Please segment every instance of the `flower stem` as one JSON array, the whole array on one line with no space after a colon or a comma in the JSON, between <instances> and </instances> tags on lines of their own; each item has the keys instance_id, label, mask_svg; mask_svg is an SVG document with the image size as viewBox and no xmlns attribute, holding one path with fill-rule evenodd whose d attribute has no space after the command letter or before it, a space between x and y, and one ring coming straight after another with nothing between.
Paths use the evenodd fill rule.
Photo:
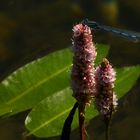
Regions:
<instances>
[{"instance_id":1,"label":"flower stem","mask_svg":"<svg viewBox=\"0 0 140 140\"><path fill-rule=\"evenodd\" d=\"M110 117L105 117L105 123L106 127L105 134L105 140L110 140L110 136L111 124L112 117L112 113L111 112Z\"/></svg>"},{"instance_id":2,"label":"flower stem","mask_svg":"<svg viewBox=\"0 0 140 140\"><path fill-rule=\"evenodd\" d=\"M84 123L85 119L85 105L81 104L79 104L79 128L80 136L80 140L86 140L86 132Z\"/></svg>"},{"instance_id":3,"label":"flower stem","mask_svg":"<svg viewBox=\"0 0 140 140\"><path fill-rule=\"evenodd\" d=\"M105 136L106 140L109 140L110 138L110 125L108 125L110 124L106 125L106 131L105 134L106 132Z\"/></svg>"}]
</instances>

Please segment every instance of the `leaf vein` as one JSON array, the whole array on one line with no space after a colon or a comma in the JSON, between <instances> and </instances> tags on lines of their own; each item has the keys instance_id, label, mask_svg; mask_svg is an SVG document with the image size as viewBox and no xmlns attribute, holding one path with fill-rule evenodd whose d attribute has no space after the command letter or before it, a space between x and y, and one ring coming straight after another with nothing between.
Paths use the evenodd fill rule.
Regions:
<instances>
[{"instance_id":1,"label":"leaf vein","mask_svg":"<svg viewBox=\"0 0 140 140\"><path fill-rule=\"evenodd\" d=\"M7 102L8 105L13 103L14 102L18 100L29 93L33 90L38 87L42 84L54 77L59 74L66 70L66 69L70 67L70 66L71 65L67 66L60 70L56 72L50 76L40 81L36 84L30 87L22 93L14 98L15 99L11 99L11 100Z\"/></svg>"}]
</instances>

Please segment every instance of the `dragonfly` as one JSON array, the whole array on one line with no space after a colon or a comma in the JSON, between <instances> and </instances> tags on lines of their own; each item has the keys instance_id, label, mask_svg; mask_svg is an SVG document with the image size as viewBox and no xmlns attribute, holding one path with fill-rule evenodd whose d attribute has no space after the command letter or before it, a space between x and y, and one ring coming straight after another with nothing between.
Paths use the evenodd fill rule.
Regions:
<instances>
[{"instance_id":1,"label":"dragonfly","mask_svg":"<svg viewBox=\"0 0 140 140\"><path fill-rule=\"evenodd\" d=\"M100 24L94 21L91 21L87 19L84 19L81 23L88 26L89 27L93 30L97 30L107 32L109 32L117 36L119 36L129 40L138 43L136 42L140 42L140 33L132 31L129 31L125 30L112 27Z\"/></svg>"}]
</instances>

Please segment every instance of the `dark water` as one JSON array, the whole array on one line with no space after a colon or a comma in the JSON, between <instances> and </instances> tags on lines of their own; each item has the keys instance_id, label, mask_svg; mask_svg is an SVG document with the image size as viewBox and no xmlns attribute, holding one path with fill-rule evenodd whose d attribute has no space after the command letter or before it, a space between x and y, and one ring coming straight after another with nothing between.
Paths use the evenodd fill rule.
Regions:
<instances>
[{"instance_id":1,"label":"dark water","mask_svg":"<svg viewBox=\"0 0 140 140\"><path fill-rule=\"evenodd\" d=\"M104 24L125 29L133 30L140 32L140 0L127 1L129 0L91 0L87 1L69 0L68 1L62 0L1 0L0 3L0 81L16 69L21 66L35 59L43 56L53 51L70 46L71 42L72 26L86 18L97 21ZM136 85L125 98L123 98L120 104L120 108L114 118L112 128L112 140L123 140L125 139L130 140L139 140L140 138L139 129L140 131L140 114L139 110L140 106L140 94L139 96L140 88L140 79ZM140 64L140 43L133 43L129 41L113 36L109 34L99 32L95 32L94 39L96 43L103 43L108 44L112 47L108 56L108 57L115 67L134 65ZM27 113L23 113L0 121L0 140L22 140L21 136L24 131L24 119ZM95 137L99 140L103 140L103 136L104 128L100 119L101 118L97 118L92 121L93 125L87 128L91 134L91 140ZM73 140L78 138L76 132L72 133ZM56 139L54 138L50 138L49 140ZM36 137L31 139L37 139Z\"/></svg>"}]
</instances>

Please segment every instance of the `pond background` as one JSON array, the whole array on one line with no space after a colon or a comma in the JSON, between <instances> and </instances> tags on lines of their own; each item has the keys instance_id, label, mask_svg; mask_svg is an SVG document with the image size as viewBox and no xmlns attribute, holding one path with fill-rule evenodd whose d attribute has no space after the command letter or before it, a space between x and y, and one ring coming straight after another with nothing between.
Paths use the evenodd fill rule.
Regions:
<instances>
[{"instance_id":1,"label":"pond background","mask_svg":"<svg viewBox=\"0 0 140 140\"><path fill-rule=\"evenodd\" d=\"M71 45L72 26L86 18L97 21L98 22L107 25L124 29L140 32L140 0L135 0L131 1L127 0L66 0L0 0L0 80L3 79L16 69L33 60L48 54L49 53L63 48L70 47ZM133 88L120 102L120 105L118 111L115 115L112 124L112 139L115 140L140 140L140 110L139 112L140 104L140 79ZM109 44L111 47L108 57L112 64L116 67L134 65L140 64L140 43L134 43L107 33L95 32L93 38L95 43L100 43ZM25 131L24 124L24 119L28 112L27 111L5 119L0 120L0 140L23 140L22 135ZM90 123L94 124L86 128L90 132L91 140L95 139L102 140L104 139L104 128L103 123L99 117L97 117ZM74 140L78 139L77 130L72 133L72 139ZM55 138L48 138L45 140L53 140L60 139L57 137ZM29 140L37 140L40 138L33 137Z\"/></svg>"}]
</instances>

